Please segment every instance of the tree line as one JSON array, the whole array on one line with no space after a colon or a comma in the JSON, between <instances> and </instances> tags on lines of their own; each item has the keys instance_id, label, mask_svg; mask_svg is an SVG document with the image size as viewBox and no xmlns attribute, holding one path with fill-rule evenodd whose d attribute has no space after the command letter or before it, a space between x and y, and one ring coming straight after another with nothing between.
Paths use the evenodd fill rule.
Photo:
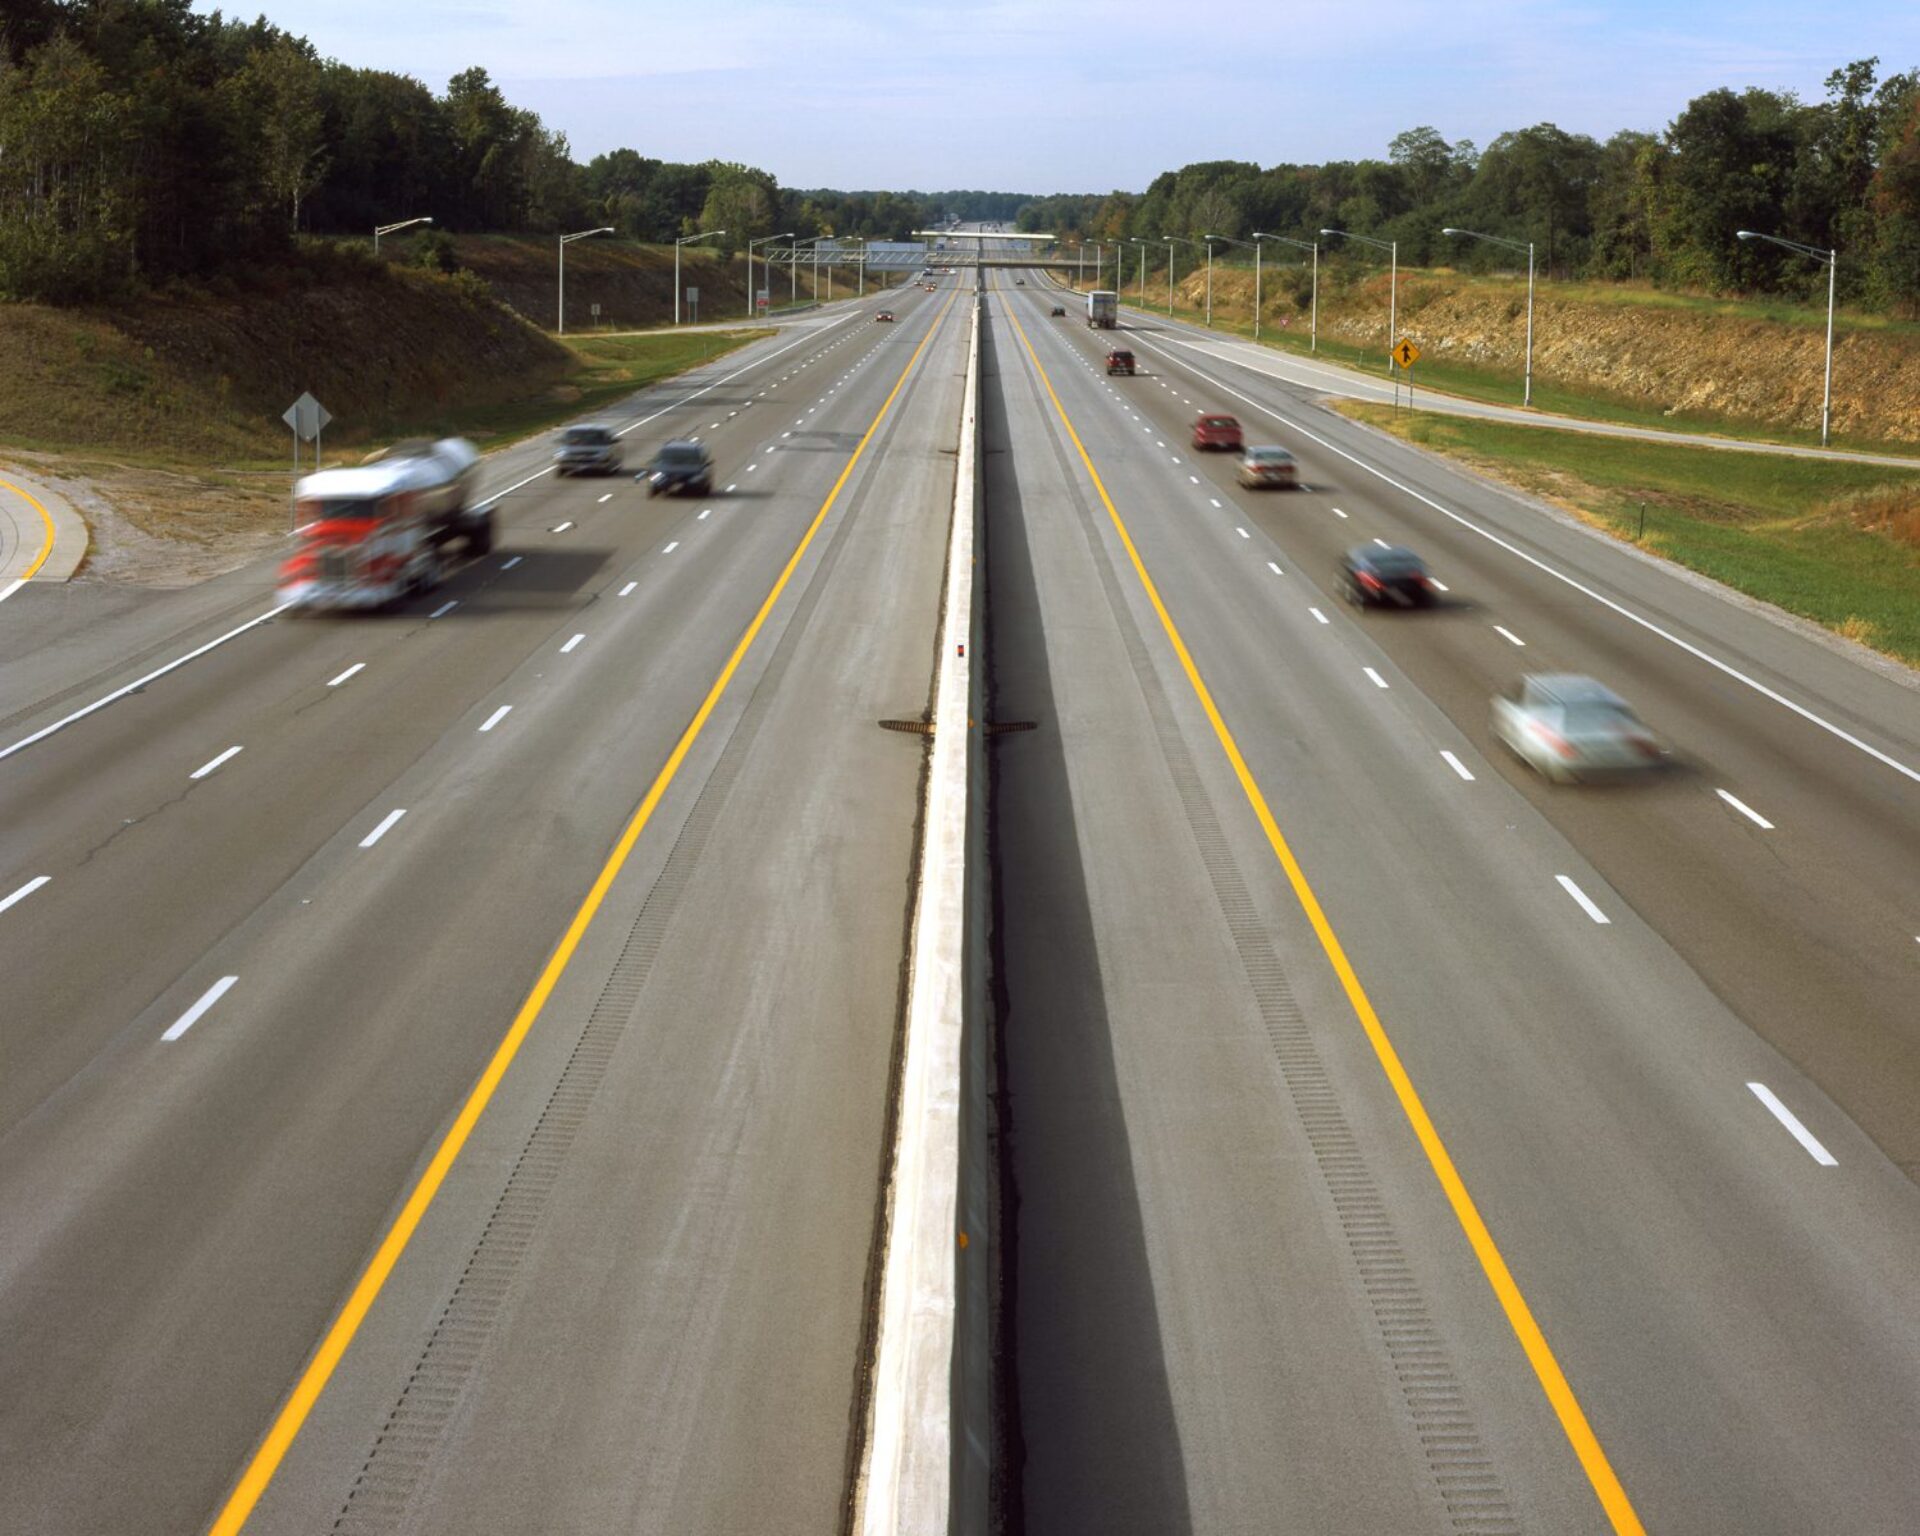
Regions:
<instances>
[{"instance_id":1,"label":"tree line","mask_svg":"<svg viewBox=\"0 0 1920 1536\"><path fill-rule=\"evenodd\" d=\"M1546 123L1500 135L1482 150L1423 125L1397 135L1385 159L1270 167L1227 161L1200 163L1159 175L1144 194L1042 197L1021 211L1018 226L1107 241L1212 235L1244 239L1255 230L1334 247L1319 231L1338 229L1397 243L1402 264L1512 269L1516 254L1441 232L1452 226L1534 245L1540 272L1563 278L1637 279L1672 288L1825 297L1825 266L1762 241L1739 242L1736 230L1757 230L1838 254L1837 279L1844 300L1903 315L1920 314L1920 74L1910 71L1878 79L1878 58L1834 70L1818 103L1763 89L1718 89L1693 99L1662 134L1625 130L1602 142ZM1166 265L1163 242L1147 258Z\"/></svg>"},{"instance_id":2,"label":"tree line","mask_svg":"<svg viewBox=\"0 0 1920 1536\"><path fill-rule=\"evenodd\" d=\"M112 297L140 284L195 277L284 254L301 235L368 234L377 224L426 215L439 230L550 233L607 224L636 239L666 241L698 228L726 228L725 247L764 233L899 238L946 217L1011 220L1028 199L1020 194L791 191L757 168L724 162L673 164L624 148L577 165L565 137L509 102L481 68L458 73L440 95L410 77L322 58L308 42L268 24L193 13L189 0L8 0L0 16L0 297L76 302ZM451 259L443 241L419 248L436 263Z\"/></svg>"}]
</instances>

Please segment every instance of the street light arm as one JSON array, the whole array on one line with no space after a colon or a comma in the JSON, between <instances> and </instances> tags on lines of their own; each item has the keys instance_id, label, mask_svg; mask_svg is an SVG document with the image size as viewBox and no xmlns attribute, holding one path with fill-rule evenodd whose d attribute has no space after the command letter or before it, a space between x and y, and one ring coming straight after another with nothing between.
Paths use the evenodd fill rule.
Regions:
<instances>
[{"instance_id":1,"label":"street light arm","mask_svg":"<svg viewBox=\"0 0 1920 1536\"><path fill-rule=\"evenodd\" d=\"M1824 263L1837 263L1837 250L1823 249L1762 232L1743 230L1736 232L1736 237L1742 241L1763 240L1783 247Z\"/></svg>"},{"instance_id":2,"label":"street light arm","mask_svg":"<svg viewBox=\"0 0 1920 1536\"><path fill-rule=\"evenodd\" d=\"M1454 227L1444 227L1442 233L1449 236L1470 238L1498 245L1518 251L1533 251L1533 242L1525 242Z\"/></svg>"}]
</instances>

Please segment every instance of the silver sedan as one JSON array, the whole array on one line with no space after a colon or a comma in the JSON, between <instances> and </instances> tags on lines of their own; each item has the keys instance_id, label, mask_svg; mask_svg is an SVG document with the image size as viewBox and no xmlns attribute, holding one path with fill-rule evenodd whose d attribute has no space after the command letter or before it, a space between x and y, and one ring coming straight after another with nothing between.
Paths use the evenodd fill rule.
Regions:
<instances>
[{"instance_id":1,"label":"silver sedan","mask_svg":"<svg viewBox=\"0 0 1920 1536\"><path fill-rule=\"evenodd\" d=\"M1492 701L1491 726L1494 736L1536 771L1554 782L1630 774L1658 767L1667 761L1668 749L1620 697L1593 679L1575 674L1528 674Z\"/></svg>"}]
</instances>

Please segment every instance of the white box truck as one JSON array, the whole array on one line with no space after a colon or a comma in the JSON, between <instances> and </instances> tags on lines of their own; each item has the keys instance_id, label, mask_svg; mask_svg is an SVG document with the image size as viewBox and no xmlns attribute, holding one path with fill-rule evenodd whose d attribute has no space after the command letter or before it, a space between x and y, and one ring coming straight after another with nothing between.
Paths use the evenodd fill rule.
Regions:
<instances>
[{"instance_id":1,"label":"white box truck","mask_svg":"<svg viewBox=\"0 0 1920 1536\"><path fill-rule=\"evenodd\" d=\"M1106 290L1094 290L1087 294L1087 326L1095 328L1114 329L1117 322L1118 296L1116 291Z\"/></svg>"}]
</instances>

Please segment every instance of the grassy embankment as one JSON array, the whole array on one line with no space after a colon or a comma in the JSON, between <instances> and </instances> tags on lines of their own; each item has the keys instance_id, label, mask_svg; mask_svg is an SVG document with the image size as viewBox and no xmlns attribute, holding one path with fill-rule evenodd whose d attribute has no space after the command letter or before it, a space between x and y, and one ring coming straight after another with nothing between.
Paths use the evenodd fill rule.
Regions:
<instances>
[{"instance_id":1,"label":"grassy embankment","mask_svg":"<svg viewBox=\"0 0 1920 1536\"><path fill-rule=\"evenodd\" d=\"M124 516L138 532L156 538L216 544L283 521L292 441L279 414L305 389L334 415L323 439L328 462L355 461L375 446L404 436L460 434L492 448L604 407L646 384L732 350L760 331L553 339L506 311L482 284L374 262L361 252L317 250L296 263L194 291L156 295L109 309L82 311L0 304L0 454L53 484L99 524Z\"/></svg>"},{"instance_id":2,"label":"grassy embankment","mask_svg":"<svg viewBox=\"0 0 1920 1536\"><path fill-rule=\"evenodd\" d=\"M1540 283L1536 294L1534 409L1665 430L1704 432L1741 439L1817 445L1824 356L1825 308L1659 292L1641 284ZM1525 278L1402 269L1398 329L1422 348L1413 386L1499 404L1520 405L1525 344ZM1920 323L1844 313L1836 326L1833 446L1920 454ZM1323 264L1318 355L1387 380L1387 274L1355 274ZM1295 271L1270 263L1262 289L1262 343L1299 356L1310 352L1307 294ZM1252 269L1217 261L1213 276L1213 329L1251 338L1253 307ZM1174 314L1192 323L1205 323L1205 273L1189 273L1176 283ZM1121 301L1148 316L1165 314L1164 272L1157 292L1150 273L1144 299L1130 286Z\"/></svg>"},{"instance_id":3,"label":"grassy embankment","mask_svg":"<svg viewBox=\"0 0 1920 1536\"><path fill-rule=\"evenodd\" d=\"M1920 666L1920 471L1622 439L1348 403L1346 413L1564 507L1605 531L1912 665Z\"/></svg>"}]
</instances>

